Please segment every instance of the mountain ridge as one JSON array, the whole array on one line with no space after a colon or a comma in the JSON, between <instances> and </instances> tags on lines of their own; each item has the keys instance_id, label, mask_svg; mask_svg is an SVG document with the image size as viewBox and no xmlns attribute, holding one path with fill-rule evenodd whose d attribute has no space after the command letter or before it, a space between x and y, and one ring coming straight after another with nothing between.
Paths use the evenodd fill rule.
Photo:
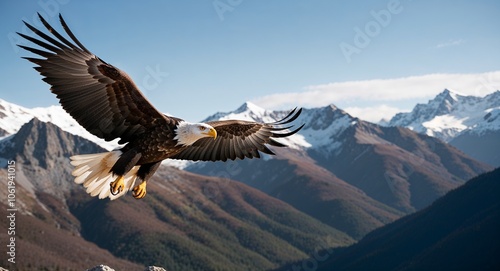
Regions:
<instances>
[{"instance_id":1,"label":"mountain ridge","mask_svg":"<svg viewBox=\"0 0 500 271\"><path fill-rule=\"evenodd\" d=\"M472 139L464 140L468 138L479 137L484 134L500 133L500 91L493 92L484 97L466 96L451 90L446 89L426 104L417 104L411 112L397 114L383 126L396 126L405 127L417 132L436 137L452 144L469 153ZM309 109L303 109L302 115L312 115L316 117L307 117L307 121L300 134L285 140L288 145L295 148L307 148L316 147L326 152L337 151L340 146L336 143L332 145L329 139L333 135L337 134L359 120L333 105ZM64 130L88 139L109 150L118 147L116 141L106 142L92 135L80 126L59 106L28 109L0 99L0 136L4 137L16 132L22 124L28 122L33 116L43 121L55 123ZM250 102L245 102L234 111L226 112L218 112L208 117L203 121L234 118L264 122L273 122L285 116L287 111L272 111L264 109ZM500 158L489 156L485 158L474 154L474 157L493 165L500 163ZM181 169L186 166L182 161L176 162ZM457 143L453 142L454 138L459 138ZM487 145L480 147L486 151ZM328 125L330 129L321 129Z\"/></svg>"},{"instance_id":2,"label":"mountain ridge","mask_svg":"<svg viewBox=\"0 0 500 271\"><path fill-rule=\"evenodd\" d=\"M500 225L500 201L497 195L500 191L500 167L490 172L485 173L469 180L465 185L451 191L428 207L420 211L402 218L372 232L356 244L346 248L335 250L331 249L315 255L328 255L318 259L317 257L287 265L276 270L299 270L309 262L314 262L318 271L325 270L468 270L498 270L500 263L498 256L500 252L500 235L498 229Z\"/></svg>"},{"instance_id":3,"label":"mountain ridge","mask_svg":"<svg viewBox=\"0 0 500 271\"><path fill-rule=\"evenodd\" d=\"M24 263L14 266L23 270L64 268L68 270L77 270L100 263L105 263L123 270L139 270L141 265L160 265L172 270L232 270L243 268L258 270L274 268L291 260L303 258L314 251L331 246L344 246L353 242L351 237L321 222L281 201L240 183L224 178L202 176L162 165L149 184L148 196L139 202L128 195L116 201L101 200L89 197L78 184L74 184L68 157L76 153L105 151L94 143L61 130L56 125L33 118L14 135L1 141L0 158L16 160L16 203L19 207L18 223L25 225L18 233L20 238L19 249ZM0 266L14 267L2 258ZM8 195L2 190L0 198L5 203ZM7 170L2 168L0 174L6 176ZM80 245L77 250L71 245ZM89 258L98 262L88 262Z\"/></svg>"},{"instance_id":4,"label":"mountain ridge","mask_svg":"<svg viewBox=\"0 0 500 271\"><path fill-rule=\"evenodd\" d=\"M406 128L394 127L383 127L352 117L344 111L332 105L313 109L304 109L301 115L296 121L306 124L302 130L282 142L293 148L275 150L277 157L265 156L263 160L248 160L218 164L208 162L191 164L185 169L201 174L215 176L228 176L285 201L302 211L312 214L318 219L336 228L351 229L350 234L358 239L371 230L394 219L402 213L408 213L424 207L451 189L463 184L467 179L492 168L475 161L456 149L435 138L418 134ZM252 107L243 107L236 112L218 113L216 117L243 119L264 114L270 117L270 113L259 109L254 112ZM338 224L330 215L343 213L345 219L357 223L355 217L363 217L366 224ZM351 197L347 202L340 191L351 191ZM373 209L369 210L361 202L370 202Z\"/></svg>"},{"instance_id":5,"label":"mountain ridge","mask_svg":"<svg viewBox=\"0 0 500 271\"><path fill-rule=\"evenodd\" d=\"M87 139L106 149L110 150L116 148L118 145L116 140L109 142L102 140L91 134L82 127L59 105L54 105L47 107L38 107L29 109L0 99L0 131L4 131L2 136L0 132L0 137L3 137L14 134L21 128L23 124L28 123L31 119L36 118L41 121L53 123L63 130L70 133Z\"/></svg>"},{"instance_id":6,"label":"mountain ridge","mask_svg":"<svg viewBox=\"0 0 500 271\"><path fill-rule=\"evenodd\" d=\"M263 159L257 159L219 163L195 163L189 166L197 169L201 175L163 166L153 178L145 201L136 201L128 197L113 203L90 198L73 182L68 156L78 153L105 151L88 140L61 130L57 125L33 118L14 134L0 140L0 158L18 160L19 202L23 207L22 215L50 224L47 230L60 230L85 239L83 245L97 244L101 248L124 260L123 264L161 265L175 270L210 269L234 269L243 266L259 269L270 269L301 258L327 247L347 245L361 238L371 231L425 206L449 190L462 184L467 176L486 171L490 167L474 161L442 141L399 127L382 127L353 117L331 104L321 108L303 110L303 114L297 121L305 123L303 133L281 140L292 148L276 149L276 156L264 155ZM227 113L217 113L217 117L257 119L264 121L273 121L286 115L287 111L268 111L246 102L238 110ZM137 255L131 251L144 251Z\"/></svg>"},{"instance_id":7,"label":"mountain ridge","mask_svg":"<svg viewBox=\"0 0 500 271\"><path fill-rule=\"evenodd\" d=\"M447 142L463 151L472 157L476 159L494 166L500 166L500 141L494 139L500 137L500 91L498 90L483 97L471 96L462 95L447 89L446 89L426 104L417 104L411 112L405 113L398 113L392 118L386 126L395 126L406 127L417 132L436 137Z\"/></svg>"},{"instance_id":8,"label":"mountain ridge","mask_svg":"<svg viewBox=\"0 0 500 271\"><path fill-rule=\"evenodd\" d=\"M498 117L500 113L500 89L483 97L462 95L448 89L445 90L432 99L426 104L417 104L411 112L405 113L397 113L389 122L388 126L396 126L407 127L415 131L439 138L448 142L465 131L470 131L480 135L483 131L494 130L500 130L500 120Z\"/></svg>"},{"instance_id":9,"label":"mountain ridge","mask_svg":"<svg viewBox=\"0 0 500 271\"><path fill-rule=\"evenodd\" d=\"M275 150L278 156L264 155L262 160L247 160L224 163L187 163L186 169L200 174L235 179L280 199L336 229L341 229L357 239L372 230L397 218L405 213L409 213L424 207L449 190L459 186L469 178L492 168L473 161L462 153L434 138L418 134L405 128L391 127L384 127L355 118L333 105L312 109L304 109L297 121L305 124L300 132L288 138L280 139L282 143L291 146L285 150ZM269 111L247 102L234 111L217 113L206 120L211 120L231 118L272 122L287 115L287 111ZM450 100L450 93L444 93L442 100ZM334 219L332 215L342 215L341 221ZM5 138L0 144L9 141ZM322 213L316 210L329 210ZM349 193L350 197L342 196Z\"/></svg>"}]
</instances>

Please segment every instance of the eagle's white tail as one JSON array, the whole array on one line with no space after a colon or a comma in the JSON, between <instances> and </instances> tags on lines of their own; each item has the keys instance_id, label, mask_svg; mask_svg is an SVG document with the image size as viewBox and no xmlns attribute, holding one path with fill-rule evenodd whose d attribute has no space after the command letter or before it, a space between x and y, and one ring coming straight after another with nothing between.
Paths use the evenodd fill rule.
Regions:
<instances>
[{"instance_id":1,"label":"eagle's white tail","mask_svg":"<svg viewBox=\"0 0 500 271\"><path fill-rule=\"evenodd\" d=\"M86 192L93 197L98 195L99 199L103 199L107 197L113 200L123 195L128 191L132 189L136 179L136 174L140 166L133 167L124 177L124 182L125 186L123 190L116 195L111 194L110 187L110 183L114 181L117 177L112 174L110 170L120 156L121 152L119 151L113 151L111 152L93 154L77 155L70 157L71 163L76 168L72 171L72 175L75 176L75 183L81 184L86 188Z\"/></svg>"}]
</instances>

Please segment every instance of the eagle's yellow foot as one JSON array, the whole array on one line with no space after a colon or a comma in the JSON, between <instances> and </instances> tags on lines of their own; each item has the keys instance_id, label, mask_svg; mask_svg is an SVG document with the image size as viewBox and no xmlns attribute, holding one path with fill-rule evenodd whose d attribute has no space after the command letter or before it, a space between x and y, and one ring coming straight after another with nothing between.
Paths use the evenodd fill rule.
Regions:
<instances>
[{"instance_id":1,"label":"eagle's yellow foot","mask_svg":"<svg viewBox=\"0 0 500 271\"><path fill-rule=\"evenodd\" d=\"M142 181L141 183L133 188L133 197L137 199L141 199L145 197L146 193L146 186L147 182L146 181Z\"/></svg>"},{"instance_id":2,"label":"eagle's yellow foot","mask_svg":"<svg viewBox=\"0 0 500 271\"><path fill-rule=\"evenodd\" d=\"M111 194L116 195L123 191L125 185L123 180L124 180L123 176L120 176L116 178L116 180L110 183L110 190Z\"/></svg>"}]
</instances>

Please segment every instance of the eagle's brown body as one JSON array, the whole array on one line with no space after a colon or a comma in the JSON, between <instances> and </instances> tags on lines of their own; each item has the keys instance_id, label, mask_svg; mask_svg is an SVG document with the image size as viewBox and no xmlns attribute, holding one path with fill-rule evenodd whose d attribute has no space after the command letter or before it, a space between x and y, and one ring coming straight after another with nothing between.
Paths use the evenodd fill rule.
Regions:
<instances>
[{"instance_id":1,"label":"eagle's brown body","mask_svg":"<svg viewBox=\"0 0 500 271\"><path fill-rule=\"evenodd\" d=\"M190 124L178 118L167 116L158 111L143 95L133 81L126 73L102 60L83 46L73 34L60 15L60 21L71 42L56 31L40 16L41 21L53 36L44 33L29 24L24 24L39 37L35 38L23 34L19 35L44 49L43 50L20 45L18 46L43 58L25 58L39 66L34 68L42 74L44 81L51 85L51 91L56 94L63 108L81 125L91 133L108 141L120 138L119 144L126 144L120 150L101 154L81 155L72 157L72 163L75 167L73 173L76 182L84 185L92 196L116 198L131 190L136 178L142 183L134 187L134 197L141 198L146 194L146 182L153 174L164 159L177 159L211 161L222 161L247 158L261 157L259 152L274 154L266 145L281 147L285 146L272 138L286 137L296 133L302 126L290 132L285 125L295 120L302 110L294 110L282 120L274 123L263 123L235 120Z\"/></svg>"}]
</instances>

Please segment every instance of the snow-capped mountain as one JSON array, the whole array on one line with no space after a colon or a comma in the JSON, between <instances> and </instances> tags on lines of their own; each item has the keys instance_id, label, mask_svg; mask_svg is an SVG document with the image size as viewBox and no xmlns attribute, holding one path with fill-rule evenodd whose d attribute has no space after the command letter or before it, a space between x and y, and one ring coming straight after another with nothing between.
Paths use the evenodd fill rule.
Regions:
<instances>
[{"instance_id":1,"label":"snow-capped mountain","mask_svg":"<svg viewBox=\"0 0 500 271\"><path fill-rule=\"evenodd\" d=\"M0 99L0 136L3 137L16 133L23 124L26 123L34 117L33 112L29 109L10 103Z\"/></svg>"},{"instance_id":2,"label":"snow-capped mountain","mask_svg":"<svg viewBox=\"0 0 500 271\"><path fill-rule=\"evenodd\" d=\"M323 107L307 109L293 122L297 125L306 124L298 133L281 141L293 148L275 148L276 155L266 160L256 159L223 163L198 163L187 166L186 170L206 175L230 177L284 200L300 209L324 208L316 205L318 198L332 201L334 197L344 195L343 190L357 189L381 202L404 212L409 212L423 207L446 191L459 185L478 170L481 172L490 168L474 160L442 141L401 127L385 127L355 118L333 105ZM238 109L232 112L215 114L207 120L229 119L254 120L273 122L287 115L287 111L268 111L250 103L246 103ZM295 182L295 173L303 177L300 182ZM422 178L426 179L424 186L418 189L409 189L422 185ZM308 205L303 205L311 195L314 195ZM312 188L311 194L299 194ZM325 217L316 217L321 220Z\"/></svg>"},{"instance_id":3,"label":"snow-capped mountain","mask_svg":"<svg viewBox=\"0 0 500 271\"><path fill-rule=\"evenodd\" d=\"M342 144L339 140L341 134L348 128L355 125L358 121L358 119L353 117L344 111L333 105L312 109L305 109L302 118L299 120L306 124L300 132L299 132L312 147L313 148L325 154L330 154L337 153L341 150Z\"/></svg>"},{"instance_id":4,"label":"snow-capped mountain","mask_svg":"<svg viewBox=\"0 0 500 271\"><path fill-rule=\"evenodd\" d=\"M417 104L411 112L407 113L399 113L391 119L388 125L406 127L414 131L436 137L448 142L465 132L480 135L489 131L496 131L500 130L500 90L483 97L471 96L466 96L450 90L446 89L444 91L431 100L426 104Z\"/></svg>"},{"instance_id":5,"label":"snow-capped mountain","mask_svg":"<svg viewBox=\"0 0 500 271\"><path fill-rule=\"evenodd\" d=\"M281 117L285 116L286 112L275 112L267 110L256 105L250 102L246 102L237 109L233 111L227 112L219 112L212 115L203 120L203 122L208 121L223 120L234 119L252 121L269 122L273 122L277 120Z\"/></svg>"},{"instance_id":6,"label":"snow-capped mountain","mask_svg":"<svg viewBox=\"0 0 500 271\"><path fill-rule=\"evenodd\" d=\"M320 149L324 152L336 152L340 147L340 142L335 142L335 138L343 132L348 127L355 124L357 120L344 111L332 105L324 107L311 109L304 109L299 118L294 122L298 125L305 124L305 126L296 134L287 138L279 139L279 141L293 148L300 149L306 149L311 148ZM272 111L264 109L250 102L246 102L240 107L234 111L223 113L220 112L213 115L203 121L207 121L233 119L254 121L267 122L274 122L280 120L288 114L288 111Z\"/></svg>"},{"instance_id":7,"label":"snow-capped mountain","mask_svg":"<svg viewBox=\"0 0 500 271\"><path fill-rule=\"evenodd\" d=\"M355 229L350 233L359 237L376 227L391 220L396 213L413 211L423 207L450 189L454 188L473 176L490 169L487 165L479 163L440 140L399 127L384 127L355 118L335 106L331 105L319 108L303 109L301 116L292 123L296 127L305 124L297 134L280 140L292 148L275 148L276 156L223 163L197 163L193 166L190 162L182 161L174 166L205 175L217 176L238 180L275 196L302 210L314 213L316 218L326 223L346 230ZM1 141L0 146L17 146L11 143L22 134L19 128L24 120L32 117L51 122L76 135L84 135L86 132L58 107L35 109L27 109L3 102L0 127L6 131L14 132L19 130L15 135ZM348 206L362 204L361 213L369 215L372 222L369 227L361 228L335 224L337 220L330 220L331 215L323 216L314 211L324 208L326 202L341 200L340 209L346 207L345 213L351 213L353 209ZM247 102L236 110L211 116L206 120L236 119L272 122L283 119L290 111L269 111ZM421 177L427 180L422 188L414 190L409 188L421 183ZM380 209L375 201L388 206ZM178 161L166 159L168 165ZM353 193L357 193L357 198L353 204ZM51 136L52 142L57 142L56 136ZM383 210L394 208L389 214ZM95 137L89 138L95 142ZM440 163L448 160L452 162Z\"/></svg>"},{"instance_id":8,"label":"snow-capped mountain","mask_svg":"<svg viewBox=\"0 0 500 271\"><path fill-rule=\"evenodd\" d=\"M78 135L94 142L106 149L110 150L118 147L117 140L109 142L102 140L91 134L82 127L60 106L40 107L29 109L0 99L0 139L16 133L20 129L22 125L28 122L35 117L44 122L49 122L55 124L63 130L72 134Z\"/></svg>"},{"instance_id":9,"label":"snow-capped mountain","mask_svg":"<svg viewBox=\"0 0 500 271\"><path fill-rule=\"evenodd\" d=\"M464 96L449 90L445 90L426 104L418 104L411 113L400 113L392 118L387 126L399 126L406 127L414 131L436 137L451 143L467 153L468 151L460 146L465 144L470 145L469 140L461 139L460 144L456 145L449 141L461 135L468 135L468 138L474 138L483 134L488 134L491 138L491 130L500 133L500 90L485 97ZM278 139L283 143L295 149L306 151L313 151L325 157L337 156L342 150L345 139L344 132L363 121L353 117L344 111L330 104L330 106L308 109L304 109L301 115L294 123L298 125L305 124L299 133L287 138ZM16 133L23 124L35 117L42 121L54 123L65 131L88 139L109 150L118 147L117 141L107 142L92 135L81 126L59 106L29 109L0 100L0 139ZM275 122L286 116L289 111L273 111L264 109L250 102L246 102L236 110L228 112L219 112L209 117L204 121L231 119L250 120L264 122ZM167 164L183 169L191 163L184 161L168 160ZM480 156L472 156L493 165L498 164Z\"/></svg>"}]
</instances>

